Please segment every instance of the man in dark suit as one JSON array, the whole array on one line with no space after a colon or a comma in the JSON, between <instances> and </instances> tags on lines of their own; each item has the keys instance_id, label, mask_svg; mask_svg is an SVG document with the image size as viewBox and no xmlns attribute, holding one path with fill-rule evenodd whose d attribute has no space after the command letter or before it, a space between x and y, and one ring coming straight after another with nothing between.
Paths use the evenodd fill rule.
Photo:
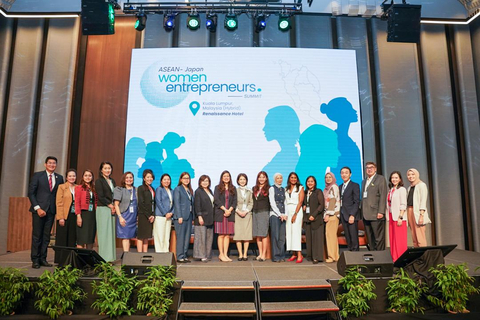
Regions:
<instances>
[{"instance_id":1,"label":"man in dark suit","mask_svg":"<svg viewBox=\"0 0 480 320\"><path fill-rule=\"evenodd\" d=\"M387 190L386 179L383 176L376 173L377 169L375 162L366 162L366 176L362 184L362 194L361 209L370 250L385 250L385 228L386 222L385 217Z\"/></svg>"},{"instance_id":2,"label":"man in dark suit","mask_svg":"<svg viewBox=\"0 0 480 320\"><path fill-rule=\"evenodd\" d=\"M32 235L31 258L33 268L37 269L41 266L51 267L52 265L47 262L47 249L50 239L50 235L56 212L56 194L59 185L64 183L63 177L55 172L57 164L57 158L52 156L48 156L45 161L45 165L46 171L36 172L33 176L29 185L28 194L31 203L32 221L33 226Z\"/></svg>"},{"instance_id":3,"label":"man in dark suit","mask_svg":"<svg viewBox=\"0 0 480 320\"><path fill-rule=\"evenodd\" d=\"M359 251L358 232L359 209L360 199L360 189L358 184L350 180L351 176L351 170L348 166L341 169L341 176L343 183L339 186L341 198L340 216L343 227L348 248L351 251Z\"/></svg>"}]
</instances>

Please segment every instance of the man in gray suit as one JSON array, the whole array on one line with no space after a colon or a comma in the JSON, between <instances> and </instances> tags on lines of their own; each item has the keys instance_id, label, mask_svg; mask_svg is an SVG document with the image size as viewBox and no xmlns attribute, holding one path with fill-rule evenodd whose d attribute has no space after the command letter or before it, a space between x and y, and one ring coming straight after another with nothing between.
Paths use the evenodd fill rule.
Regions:
<instances>
[{"instance_id":1,"label":"man in gray suit","mask_svg":"<svg viewBox=\"0 0 480 320\"><path fill-rule=\"evenodd\" d=\"M366 162L366 176L362 183L361 193L362 197L361 204L361 210L363 217L370 250L376 250L378 251L385 250L385 229L386 221L385 217L387 189L385 178L381 175L377 174L377 168L375 162Z\"/></svg>"}]
</instances>

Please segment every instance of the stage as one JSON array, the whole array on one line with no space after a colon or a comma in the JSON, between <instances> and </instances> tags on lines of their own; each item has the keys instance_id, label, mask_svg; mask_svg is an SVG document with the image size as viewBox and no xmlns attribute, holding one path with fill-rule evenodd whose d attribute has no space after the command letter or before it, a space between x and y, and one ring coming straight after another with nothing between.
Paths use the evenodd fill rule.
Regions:
<instances>
[{"instance_id":1,"label":"stage","mask_svg":"<svg viewBox=\"0 0 480 320\"><path fill-rule=\"evenodd\" d=\"M214 250L214 260L207 262L193 261L189 264L177 264L177 277L179 281L179 287L175 295L174 308L169 318L174 320L177 309L185 318L198 318L205 307L221 310L218 315L228 315L227 309L237 309L229 315L233 317L246 316L251 312L254 319L260 305L262 310L262 317L282 318L292 314L294 310L312 310L305 315L305 319L321 319L320 315L315 316L317 310L333 310L332 305L326 305L324 300L334 300L331 293L335 294L338 288L338 280L342 277L337 271L337 263L320 263L315 265L306 260L299 264L292 262L273 263L269 260L262 262L256 261L251 250L248 261L236 261L236 251L232 250L231 257L234 261L226 263L219 261ZM387 314L387 299L385 289L390 278L373 278L376 289L377 299L371 303L371 311L367 319L447 319L451 317L457 319L480 319L480 296L471 297L468 307L471 314L451 315L434 308L427 309L425 315L409 315ZM54 267L31 268L30 255L29 251L0 255L0 266L25 269L25 274L34 281L46 270L53 271ZM480 285L480 270L475 271L480 265L480 253L456 249L445 257L445 264L460 264L466 262L468 269L468 275L476 277L476 286ZM87 297L82 306L73 311L76 319L105 318L96 315L96 311L91 309L92 297ZM29 319L43 319L33 307L34 299L31 294L26 300L24 307L14 318ZM83 277L80 285L88 292L95 277ZM280 304L283 310L277 314L269 314L269 309L278 309ZM53 264L53 250L49 248L48 261ZM121 266L121 260L116 260L115 265ZM122 256L120 250L116 256ZM140 317L140 312L135 315Z\"/></svg>"}]
</instances>

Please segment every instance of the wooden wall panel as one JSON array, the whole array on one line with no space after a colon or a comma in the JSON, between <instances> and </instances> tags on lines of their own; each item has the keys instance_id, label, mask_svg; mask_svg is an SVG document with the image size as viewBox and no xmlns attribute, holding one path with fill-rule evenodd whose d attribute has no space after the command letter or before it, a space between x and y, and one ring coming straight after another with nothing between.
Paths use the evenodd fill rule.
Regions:
<instances>
[{"instance_id":1,"label":"wooden wall panel","mask_svg":"<svg viewBox=\"0 0 480 320\"><path fill-rule=\"evenodd\" d=\"M119 182L123 171L125 134L131 57L131 53L136 43L137 32L134 28L135 17L116 17L115 34L106 36L89 36L87 45L81 117L80 126L78 156L78 166L79 176L83 170L88 168L94 171L96 179L99 165L102 161L109 161L114 165L113 178Z\"/></svg>"},{"instance_id":2,"label":"wooden wall panel","mask_svg":"<svg viewBox=\"0 0 480 320\"><path fill-rule=\"evenodd\" d=\"M26 197L10 197L9 202L9 211L7 245L7 251L12 252L16 252L31 249L32 227L32 214L29 210L30 206L30 200Z\"/></svg>"}]
</instances>

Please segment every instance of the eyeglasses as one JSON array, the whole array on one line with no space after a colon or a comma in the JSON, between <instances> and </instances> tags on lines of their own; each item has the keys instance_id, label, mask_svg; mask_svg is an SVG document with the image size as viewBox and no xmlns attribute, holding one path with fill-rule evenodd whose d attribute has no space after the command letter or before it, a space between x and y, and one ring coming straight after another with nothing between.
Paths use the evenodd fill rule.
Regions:
<instances>
[{"instance_id":1,"label":"eyeglasses","mask_svg":"<svg viewBox=\"0 0 480 320\"><path fill-rule=\"evenodd\" d=\"M372 170L376 168L373 166L367 166L366 169L368 170Z\"/></svg>"}]
</instances>

